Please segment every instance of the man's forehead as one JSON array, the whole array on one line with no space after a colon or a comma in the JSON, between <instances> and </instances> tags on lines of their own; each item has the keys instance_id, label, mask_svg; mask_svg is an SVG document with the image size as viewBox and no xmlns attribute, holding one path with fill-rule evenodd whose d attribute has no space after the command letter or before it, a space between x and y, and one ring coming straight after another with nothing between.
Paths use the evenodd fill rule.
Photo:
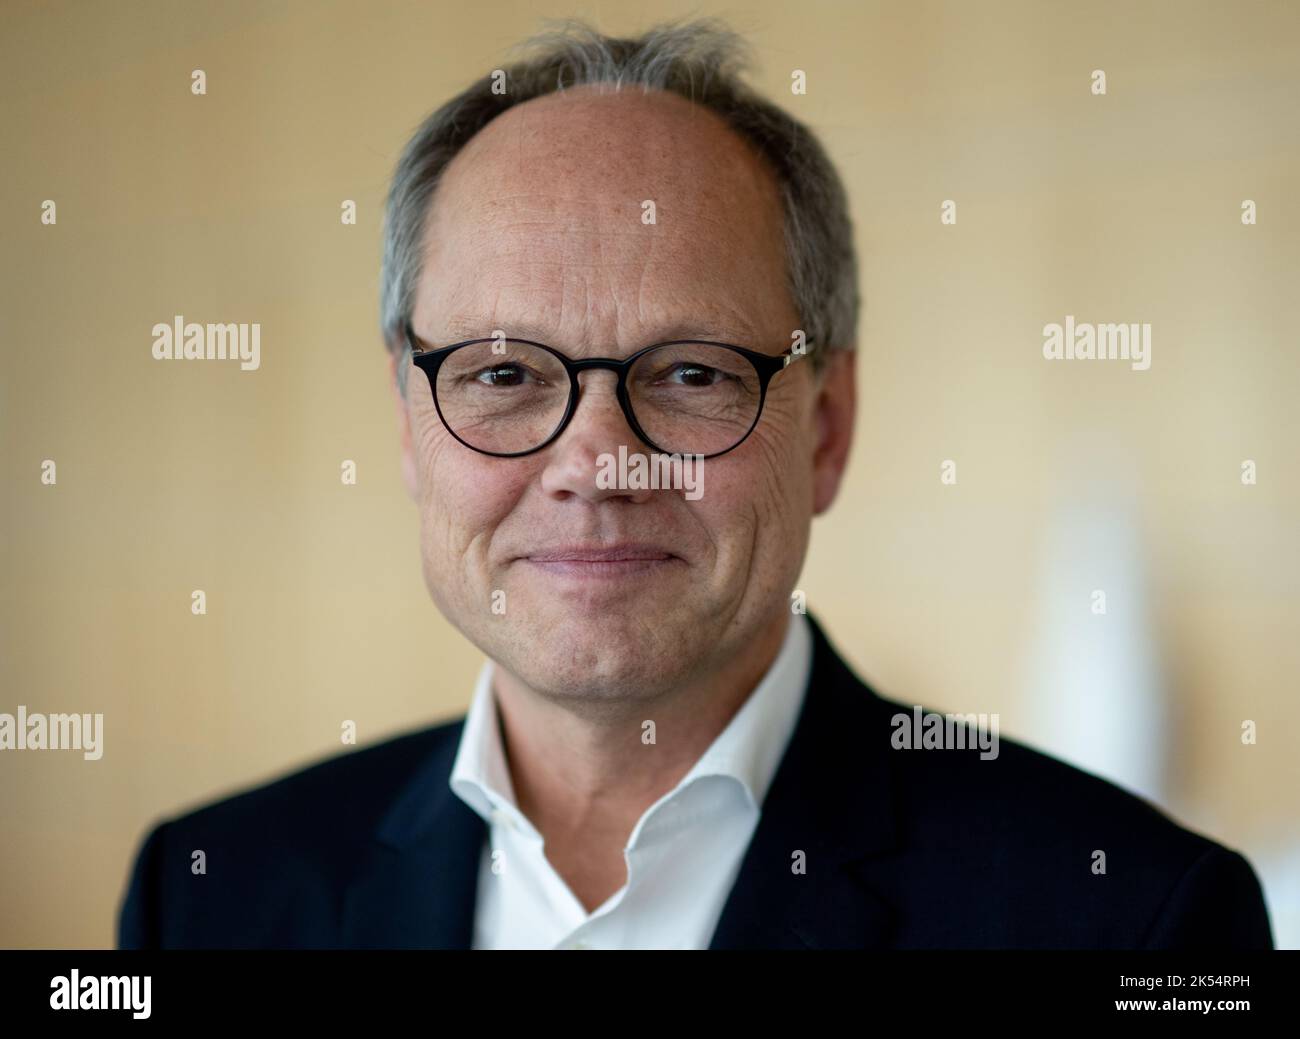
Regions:
<instances>
[{"instance_id":1,"label":"man's forehead","mask_svg":"<svg viewBox=\"0 0 1300 1039\"><path fill-rule=\"evenodd\" d=\"M579 87L538 97L507 109L469 140L452 165L484 159L489 154L507 167L513 162L526 175L527 166L520 163L551 160L578 168L610 169L622 164L634 170L667 160L677 169L684 163L710 164L725 158L736 160L758 179L766 173L752 148L715 112L671 92L631 88L615 90L605 85Z\"/></svg>"},{"instance_id":2,"label":"man's forehead","mask_svg":"<svg viewBox=\"0 0 1300 1039\"><path fill-rule=\"evenodd\" d=\"M772 309L784 296L785 260L782 212L775 180L759 157L718 118L676 95L632 93L545 97L511 109L488 125L452 163L435 193L426 232L420 303L430 306L428 333L463 338L489 337L498 328L513 336L561 345L557 337L586 339L579 327L589 319L595 338L609 336L612 319L629 341L701 338L748 343L773 322Z\"/></svg>"},{"instance_id":3,"label":"man's forehead","mask_svg":"<svg viewBox=\"0 0 1300 1039\"><path fill-rule=\"evenodd\" d=\"M452 314L436 323L441 335L448 342L493 337L499 332L510 338L533 340L564 349L576 356L590 352L616 353L621 349L633 349L655 343L677 340L700 340L726 342L760 348L775 345L758 342L759 330L742 315L729 315L719 309L704 307L697 313L665 313L660 318L640 321L639 341L624 344L601 342L570 343L565 340L566 332L555 322L521 311L517 319L507 313L485 314L474 312Z\"/></svg>"},{"instance_id":4,"label":"man's forehead","mask_svg":"<svg viewBox=\"0 0 1300 1039\"><path fill-rule=\"evenodd\" d=\"M641 220L641 205L648 200L689 213L692 219L725 219L744 212L750 220L772 219L780 205L775 179L756 152L716 114L672 93L631 90L601 93L586 87L534 99L507 110L474 136L449 165L436 194L450 204L433 208L442 219L502 209L528 215Z\"/></svg>"}]
</instances>

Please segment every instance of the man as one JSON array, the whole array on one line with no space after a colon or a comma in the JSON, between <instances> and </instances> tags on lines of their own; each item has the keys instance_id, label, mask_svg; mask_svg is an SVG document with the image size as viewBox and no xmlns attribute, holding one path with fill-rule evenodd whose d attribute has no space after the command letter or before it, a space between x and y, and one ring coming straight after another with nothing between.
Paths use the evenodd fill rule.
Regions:
<instances>
[{"instance_id":1,"label":"man","mask_svg":"<svg viewBox=\"0 0 1300 1039\"><path fill-rule=\"evenodd\" d=\"M388 202L382 320L394 377L406 484L420 511L424 577L439 611L488 657L467 717L332 760L162 824L144 842L120 917L122 946L545 948L1271 947L1259 883L1245 860L1109 784L1007 740L997 752L895 749L896 717L913 709L878 697L851 673L814 620L791 606L813 516L831 507L846 463L853 424L857 274L844 190L809 131L737 82L737 40L708 22L617 41L579 28L543 40L530 58L483 80L430 116L401 156ZM702 493L601 475L617 453L701 462ZM195 849L206 852L207 875L190 872Z\"/></svg>"}]
</instances>

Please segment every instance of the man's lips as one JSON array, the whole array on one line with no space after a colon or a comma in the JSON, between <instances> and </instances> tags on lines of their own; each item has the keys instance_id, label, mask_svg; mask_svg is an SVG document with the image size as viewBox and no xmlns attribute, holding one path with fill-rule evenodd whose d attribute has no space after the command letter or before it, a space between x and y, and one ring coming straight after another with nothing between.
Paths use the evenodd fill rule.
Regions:
<instances>
[{"instance_id":1,"label":"man's lips","mask_svg":"<svg viewBox=\"0 0 1300 1039\"><path fill-rule=\"evenodd\" d=\"M519 558L550 575L580 578L611 578L628 577L657 571L683 560L666 549L656 545L639 543L627 543L609 546L573 545L534 551Z\"/></svg>"},{"instance_id":2,"label":"man's lips","mask_svg":"<svg viewBox=\"0 0 1300 1039\"><path fill-rule=\"evenodd\" d=\"M664 561L675 557L667 550L655 545L638 543L628 543L609 546L572 545L527 553L523 558L539 563L562 562L609 562Z\"/></svg>"}]
</instances>

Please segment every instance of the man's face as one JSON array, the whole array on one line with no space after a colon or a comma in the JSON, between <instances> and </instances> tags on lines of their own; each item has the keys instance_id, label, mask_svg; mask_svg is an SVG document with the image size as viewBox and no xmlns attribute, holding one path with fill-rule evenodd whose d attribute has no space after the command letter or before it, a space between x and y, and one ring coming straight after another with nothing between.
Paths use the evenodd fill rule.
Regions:
<instances>
[{"instance_id":1,"label":"man's face","mask_svg":"<svg viewBox=\"0 0 1300 1039\"><path fill-rule=\"evenodd\" d=\"M443 614L489 656L537 691L555 699L650 698L712 674L780 623L804 558L811 516L829 505L842 470L852 416L852 360L841 354L821 381L805 360L774 376L757 428L736 450L704 462L703 495L691 501L681 489L622 490L598 484L598 456L649 453L629 428L615 396L616 375L606 370L583 372L577 412L561 437L544 450L519 458L486 457L453 439L437 416L425 373L412 367L402 413L408 483L420 510L425 582ZM416 334L433 346L495 334L541 341L573 357L625 357L641 347L668 339L710 338L777 355L790 347L799 320L787 285L781 209L776 182L757 156L715 116L670 93L603 93L586 88L540 98L509 110L474 137L448 168L432 202L412 322ZM640 560L594 563L584 549L633 545ZM644 222L645 201L654 202L655 223Z\"/></svg>"}]
</instances>

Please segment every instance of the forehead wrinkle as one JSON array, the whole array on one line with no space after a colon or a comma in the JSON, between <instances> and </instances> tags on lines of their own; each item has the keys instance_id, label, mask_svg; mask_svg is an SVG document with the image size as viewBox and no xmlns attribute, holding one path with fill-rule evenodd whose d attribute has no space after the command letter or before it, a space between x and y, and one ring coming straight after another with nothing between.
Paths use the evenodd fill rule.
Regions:
<instances>
[{"instance_id":1,"label":"forehead wrinkle","mask_svg":"<svg viewBox=\"0 0 1300 1039\"><path fill-rule=\"evenodd\" d=\"M642 224L643 203L646 199L629 199L627 193L614 197L583 195L561 195L539 190L525 193L481 194L455 199L457 210L464 216L491 216L497 220L496 228L507 229L533 226L567 232L655 237L662 234L690 236L691 230L682 226L682 221L662 223L657 219L662 200L647 199L656 202L656 223ZM733 223L718 215L716 200L711 197L699 199L688 196L670 199L668 208L673 215L683 214L695 222L705 221L732 228ZM494 233L480 222L474 225L477 233L489 235ZM597 227L575 226L574 220L584 217ZM628 230L618 230L625 224L630 225Z\"/></svg>"},{"instance_id":2,"label":"forehead wrinkle","mask_svg":"<svg viewBox=\"0 0 1300 1039\"><path fill-rule=\"evenodd\" d=\"M725 245L719 260L746 248L782 250L781 243L769 237L757 223L727 218L707 208L700 208L690 216L690 227L679 220L666 224L639 226L639 214L622 218L618 223L627 225L625 229L601 219L593 226L558 223L548 218L528 219L508 219L503 222L476 222L468 231L466 245L486 259L504 266L552 263L557 244L566 246L560 253L567 265L575 267L626 266L645 262L665 246L689 248L694 252L704 251L703 240L722 241L725 235L737 238L738 243ZM644 247L623 259L605 252L605 247L615 241ZM600 252L597 257L589 259L575 248L586 243ZM777 251L775 258L783 264L783 252Z\"/></svg>"},{"instance_id":3,"label":"forehead wrinkle","mask_svg":"<svg viewBox=\"0 0 1300 1039\"><path fill-rule=\"evenodd\" d=\"M629 351L664 341L698 339L732 343L761 350L765 344L759 342L752 325L731 323L719 315L709 315L697 319L688 317L666 318L655 324L641 324L644 331L625 347ZM465 339L492 338L491 332L500 329L510 338L534 340L579 355L578 350L583 344L570 341L559 332L561 324L533 318L521 318L515 321L502 321L500 313L494 308L489 319L479 320L470 315L454 315L437 326L444 330L448 343ZM619 344L604 344L590 337L582 337L602 349L611 349Z\"/></svg>"},{"instance_id":4,"label":"forehead wrinkle","mask_svg":"<svg viewBox=\"0 0 1300 1039\"><path fill-rule=\"evenodd\" d=\"M661 294L646 290L646 282L666 266L672 271L671 257L657 256L654 244L645 254L618 261L603 259L582 260L565 251L564 255L507 256L490 263L491 277L470 277L474 270L463 268L440 279L445 289L439 308L448 316L445 327L456 327L471 334L462 338L471 338L532 320L534 327L554 328L553 336L565 328L565 316L572 304L571 293L592 288L584 281L576 286L565 274L571 271L599 271L606 283L604 292L618 313L617 327L624 328L623 315L636 315L631 329L676 328L670 337L728 339L742 346L757 341L752 309L729 299L725 291L708 292L709 283L701 278L680 292ZM609 283L614 270L629 270L628 285L621 286ZM630 278L631 269L636 268L635 282ZM513 313L519 320L513 323L508 316Z\"/></svg>"}]
</instances>

